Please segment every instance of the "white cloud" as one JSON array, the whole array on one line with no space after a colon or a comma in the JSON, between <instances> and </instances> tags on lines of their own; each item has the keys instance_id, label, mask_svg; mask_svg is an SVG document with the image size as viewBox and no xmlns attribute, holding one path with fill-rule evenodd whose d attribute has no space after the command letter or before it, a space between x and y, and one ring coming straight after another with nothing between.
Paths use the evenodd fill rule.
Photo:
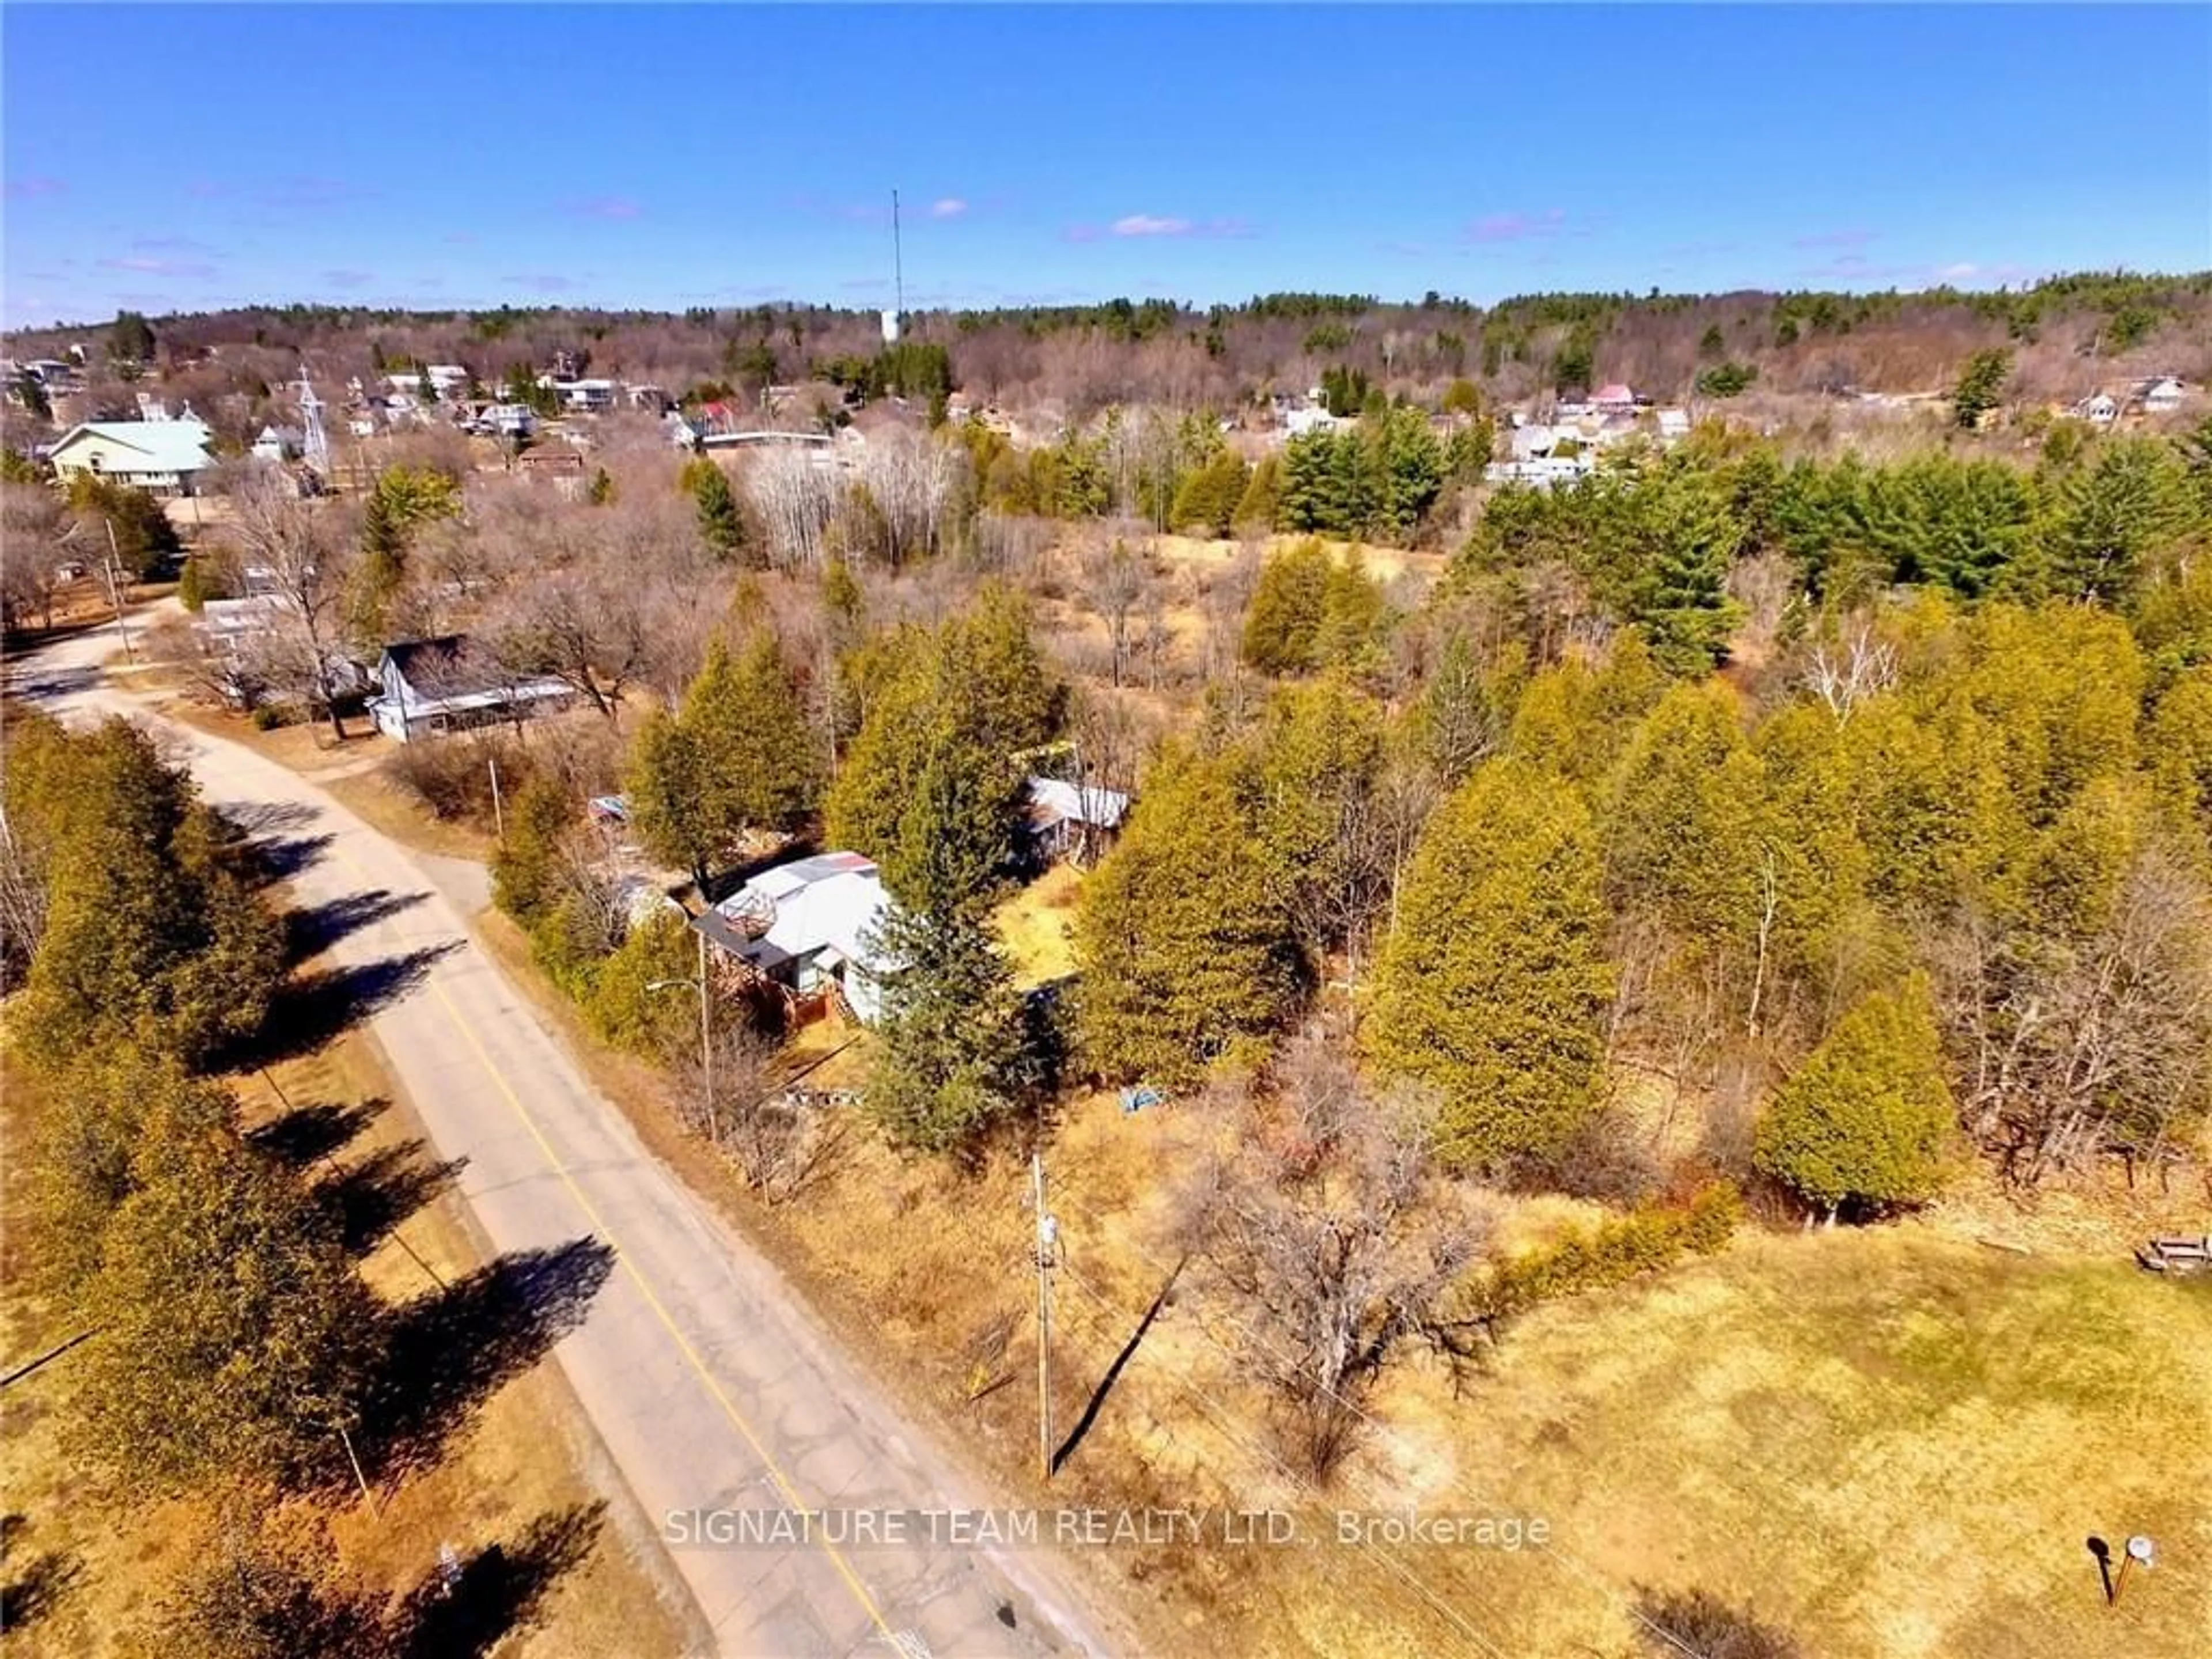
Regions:
<instances>
[{"instance_id":1,"label":"white cloud","mask_svg":"<svg viewBox=\"0 0 2212 1659\"><path fill-rule=\"evenodd\" d=\"M1189 234L1193 228L1192 222L1185 219L1138 214L1125 216L1114 222L1109 228L1112 234L1120 237L1176 236Z\"/></svg>"},{"instance_id":2,"label":"white cloud","mask_svg":"<svg viewBox=\"0 0 2212 1659\"><path fill-rule=\"evenodd\" d=\"M930 217L939 219L946 219L962 216L969 211L969 204L963 198L947 197L934 201L929 210Z\"/></svg>"},{"instance_id":3,"label":"white cloud","mask_svg":"<svg viewBox=\"0 0 2212 1659\"><path fill-rule=\"evenodd\" d=\"M196 277L211 275L214 268L207 263L137 256L123 256L98 261L100 268L149 276Z\"/></svg>"}]
</instances>

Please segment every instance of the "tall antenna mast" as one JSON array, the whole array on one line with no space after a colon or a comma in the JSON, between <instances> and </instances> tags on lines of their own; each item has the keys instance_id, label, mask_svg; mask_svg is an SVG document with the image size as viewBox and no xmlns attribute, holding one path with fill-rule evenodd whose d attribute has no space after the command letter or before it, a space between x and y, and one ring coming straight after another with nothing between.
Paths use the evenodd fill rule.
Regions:
<instances>
[{"instance_id":1,"label":"tall antenna mast","mask_svg":"<svg viewBox=\"0 0 2212 1659\"><path fill-rule=\"evenodd\" d=\"M322 419L323 403L315 394L303 360L299 384L301 409L303 424L303 452L306 463L327 482L331 474L327 438Z\"/></svg>"},{"instance_id":2,"label":"tall antenna mast","mask_svg":"<svg viewBox=\"0 0 2212 1659\"><path fill-rule=\"evenodd\" d=\"M882 338L886 347L896 345L900 338L903 317L903 283L899 198L897 189L891 191L894 249L895 289L894 308L884 310L880 315Z\"/></svg>"}]
</instances>

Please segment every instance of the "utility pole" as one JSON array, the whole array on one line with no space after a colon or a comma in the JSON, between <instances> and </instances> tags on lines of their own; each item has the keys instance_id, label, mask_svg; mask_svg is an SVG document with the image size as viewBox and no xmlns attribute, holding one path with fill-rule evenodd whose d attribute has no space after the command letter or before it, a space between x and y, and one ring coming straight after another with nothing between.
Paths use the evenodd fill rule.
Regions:
<instances>
[{"instance_id":1,"label":"utility pole","mask_svg":"<svg viewBox=\"0 0 2212 1659\"><path fill-rule=\"evenodd\" d=\"M1038 1337L1038 1424L1041 1476L1048 1480L1053 1472L1052 1410L1049 1379L1051 1289L1050 1273L1057 1256L1057 1224L1046 1206L1046 1179L1041 1151L1032 1155L1033 1193L1036 1219L1036 1246Z\"/></svg>"},{"instance_id":2,"label":"utility pole","mask_svg":"<svg viewBox=\"0 0 2212 1659\"><path fill-rule=\"evenodd\" d=\"M719 1121L715 1111L706 934L702 929L695 929L697 950L697 972L704 1107L712 1143L720 1146Z\"/></svg>"},{"instance_id":3,"label":"utility pole","mask_svg":"<svg viewBox=\"0 0 2212 1659\"><path fill-rule=\"evenodd\" d=\"M496 763L496 757L487 757L490 785L495 809L496 839L503 845L504 840L503 804Z\"/></svg>"},{"instance_id":4,"label":"utility pole","mask_svg":"<svg viewBox=\"0 0 2212 1659\"><path fill-rule=\"evenodd\" d=\"M112 518L102 514L109 545L109 553L104 566L118 632L122 642L127 662L135 663L135 655L125 617L119 582L120 571L118 550Z\"/></svg>"},{"instance_id":5,"label":"utility pole","mask_svg":"<svg viewBox=\"0 0 2212 1659\"><path fill-rule=\"evenodd\" d=\"M363 1470L344 1425L339 1422L336 1426L362 1497L368 1504L374 1514L380 1517L380 1505L366 1480Z\"/></svg>"},{"instance_id":6,"label":"utility pole","mask_svg":"<svg viewBox=\"0 0 2212 1659\"><path fill-rule=\"evenodd\" d=\"M710 1014L709 987L705 931L694 927L698 951L696 978L649 981L644 988L649 993L681 987L695 988L699 1000L699 1009L703 1103L711 1143L720 1146L720 1127L715 1115Z\"/></svg>"}]
</instances>

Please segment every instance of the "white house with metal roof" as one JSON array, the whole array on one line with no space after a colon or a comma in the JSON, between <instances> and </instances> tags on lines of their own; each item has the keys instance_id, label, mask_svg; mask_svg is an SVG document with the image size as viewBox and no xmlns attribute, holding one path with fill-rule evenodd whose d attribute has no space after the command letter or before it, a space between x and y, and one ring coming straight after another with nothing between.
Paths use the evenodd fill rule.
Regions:
<instances>
[{"instance_id":1,"label":"white house with metal roof","mask_svg":"<svg viewBox=\"0 0 2212 1659\"><path fill-rule=\"evenodd\" d=\"M872 1024L881 1013L881 957L874 935L891 902L872 860L854 851L818 854L762 872L690 922L715 946L762 977L777 983L801 999L838 992L856 1017Z\"/></svg>"},{"instance_id":2,"label":"white house with metal roof","mask_svg":"<svg viewBox=\"0 0 2212 1659\"><path fill-rule=\"evenodd\" d=\"M72 428L52 446L48 457L64 482L82 474L116 481L154 492L191 495L198 478L213 465L209 428L195 419L82 422Z\"/></svg>"},{"instance_id":3,"label":"white house with metal roof","mask_svg":"<svg viewBox=\"0 0 2212 1659\"><path fill-rule=\"evenodd\" d=\"M1127 793L1085 783L1030 775L1026 781L1026 816L1038 854L1046 860L1066 859L1083 865L1093 861L1119 833L1132 801Z\"/></svg>"}]
</instances>

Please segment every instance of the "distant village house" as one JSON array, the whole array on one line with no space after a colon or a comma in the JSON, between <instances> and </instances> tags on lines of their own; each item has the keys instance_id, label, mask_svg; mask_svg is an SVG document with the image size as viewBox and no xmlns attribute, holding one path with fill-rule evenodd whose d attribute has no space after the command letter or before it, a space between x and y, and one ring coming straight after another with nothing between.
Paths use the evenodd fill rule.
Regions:
<instances>
[{"instance_id":1,"label":"distant village house","mask_svg":"<svg viewBox=\"0 0 2212 1659\"><path fill-rule=\"evenodd\" d=\"M419 737L526 719L566 707L576 696L574 688L561 679L519 677L502 673L486 654L472 648L467 635L456 635L421 641L392 643L383 650L374 672L380 692L368 704L376 728L398 743L407 743Z\"/></svg>"}]
</instances>

